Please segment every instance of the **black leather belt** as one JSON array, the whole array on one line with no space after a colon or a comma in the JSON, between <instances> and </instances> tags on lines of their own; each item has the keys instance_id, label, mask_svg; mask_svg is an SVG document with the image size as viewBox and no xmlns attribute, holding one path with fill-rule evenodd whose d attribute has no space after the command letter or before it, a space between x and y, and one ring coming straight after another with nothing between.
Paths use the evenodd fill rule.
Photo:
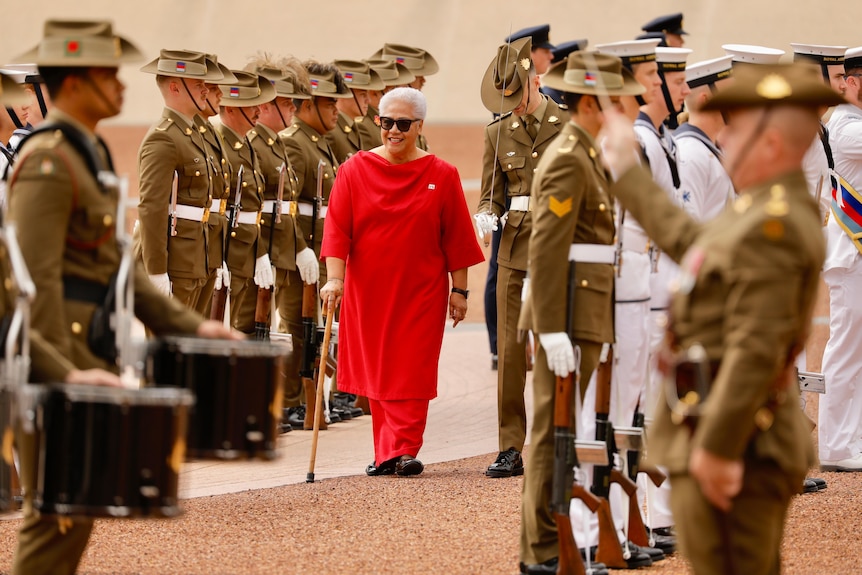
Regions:
<instances>
[{"instance_id":1,"label":"black leather belt","mask_svg":"<svg viewBox=\"0 0 862 575\"><path fill-rule=\"evenodd\" d=\"M63 279L64 299L92 303L98 305L104 303L108 290L108 285L93 281L71 276L65 276Z\"/></svg>"}]
</instances>

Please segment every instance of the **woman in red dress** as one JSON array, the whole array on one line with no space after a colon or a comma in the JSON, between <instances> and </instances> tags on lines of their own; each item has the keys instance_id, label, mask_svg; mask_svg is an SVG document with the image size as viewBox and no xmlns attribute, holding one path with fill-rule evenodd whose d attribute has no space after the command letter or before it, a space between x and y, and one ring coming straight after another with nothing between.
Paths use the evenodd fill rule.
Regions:
<instances>
[{"instance_id":1,"label":"woman in red dress","mask_svg":"<svg viewBox=\"0 0 862 575\"><path fill-rule=\"evenodd\" d=\"M320 291L325 306L331 299L340 304L338 390L368 397L371 408L375 458L365 471L369 475L417 475L425 468L416 457L422 445L429 403L437 394L438 364L447 310L454 326L464 319L467 307L467 267L483 261L456 168L415 146L426 114L426 103L421 91L405 87L389 91L380 101L380 120L383 145L372 150L358 152L340 167L329 201L321 253L327 264L328 281Z\"/></svg>"}]
</instances>

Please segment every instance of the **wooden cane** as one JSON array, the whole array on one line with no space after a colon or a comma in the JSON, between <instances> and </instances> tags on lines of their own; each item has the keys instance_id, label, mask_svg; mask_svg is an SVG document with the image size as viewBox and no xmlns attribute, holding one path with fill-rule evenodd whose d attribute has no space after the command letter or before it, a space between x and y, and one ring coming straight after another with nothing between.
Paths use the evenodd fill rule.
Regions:
<instances>
[{"instance_id":1,"label":"wooden cane","mask_svg":"<svg viewBox=\"0 0 862 575\"><path fill-rule=\"evenodd\" d=\"M326 375L326 366L334 313L334 304L330 298L327 308L327 315L318 371L318 380L315 401L315 414L320 414L322 409L324 382ZM314 483L314 471L316 459L316 455L320 425L320 417L314 417L314 421L309 468L306 479L308 483Z\"/></svg>"}]
</instances>

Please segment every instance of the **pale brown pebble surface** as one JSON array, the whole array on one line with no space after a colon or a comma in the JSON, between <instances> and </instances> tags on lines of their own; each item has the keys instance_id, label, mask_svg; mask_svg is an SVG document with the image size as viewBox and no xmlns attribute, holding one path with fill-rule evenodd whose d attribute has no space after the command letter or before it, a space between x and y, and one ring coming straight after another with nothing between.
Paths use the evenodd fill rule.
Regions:
<instances>
[{"instance_id":1,"label":"pale brown pebble surface","mask_svg":"<svg viewBox=\"0 0 862 575\"><path fill-rule=\"evenodd\" d=\"M99 520L78 573L82 575L221 574L477 574L517 574L521 478L489 479L482 473L495 454L488 455L430 465L421 476L411 478L354 476L183 501L184 515L173 520ZM828 490L795 498L789 514L783 550L783 573L790 575L854 574L862 572L859 556L862 533L862 474L814 473L828 481ZM20 519L0 520L0 572L8 574ZM691 573L682 558L675 556L637 572L659 575Z\"/></svg>"}]
</instances>

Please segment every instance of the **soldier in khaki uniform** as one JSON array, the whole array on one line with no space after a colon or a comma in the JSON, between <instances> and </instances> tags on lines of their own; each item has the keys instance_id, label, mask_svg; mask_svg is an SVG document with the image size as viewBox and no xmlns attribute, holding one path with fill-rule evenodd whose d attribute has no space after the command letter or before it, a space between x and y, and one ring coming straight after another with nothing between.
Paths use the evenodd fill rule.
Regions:
<instances>
[{"instance_id":1,"label":"soldier in khaki uniform","mask_svg":"<svg viewBox=\"0 0 862 575\"><path fill-rule=\"evenodd\" d=\"M279 68L271 67L272 63L259 59L246 66L272 82L278 96L273 101L261 104L258 123L247 135L255 153L265 182L263 211L261 221L261 241L271 250L270 259L275 268L274 295L279 316L279 332L291 334L294 342L301 341L303 336L301 314L303 283L316 284L319 272L318 262L313 250L308 247L296 222L298 193L296 176L284 143L277 134L292 123L295 110L294 100L305 100L311 97L307 74L297 59L284 60ZM285 382L284 405L289 411L290 425L303 426L302 418L290 418L301 404L302 388L299 373L301 356L292 354L293 364L286 369ZM283 186L281 193L280 222L277 215L280 181ZM284 173L281 177L278 171L283 165Z\"/></svg>"},{"instance_id":2,"label":"soldier in khaki uniform","mask_svg":"<svg viewBox=\"0 0 862 575\"><path fill-rule=\"evenodd\" d=\"M725 164L739 194L732 208L707 223L696 222L668 198L630 158L634 139L629 122L614 118L606 148L608 165L621 176L612 191L668 256L681 263L681 275L671 304L667 354L688 355L688 362L673 361L676 389L663 388L651 432L650 455L669 469L672 484L671 501L681 548L697 574L779 574L779 552L787 508L814 459L809 427L800 407L793 363L807 336L825 250L818 205L809 194L802 168L803 157L819 129L818 107L843 103L843 98L823 83L815 67L797 65L765 65L734 68L735 82L717 93L702 109L726 111L729 123L719 136ZM692 375L698 367L712 375L702 380ZM686 394L688 405L677 403Z\"/></svg>"},{"instance_id":3,"label":"soldier in khaki uniform","mask_svg":"<svg viewBox=\"0 0 862 575\"><path fill-rule=\"evenodd\" d=\"M207 224L207 264L208 276L201 292L196 310L207 318L211 316L213 292L229 284L230 278L223 251L227 230L227 207L230 195L230 183L232 175L232 167L227 157L223 140L210 121L212 117L218 115L222 96L219 85L234 83L237 79L230 70L222 64L218 63L216 55L207 54L207 59L213 64L217 65L223 76L221 80L205 83L208 91L205 108L194 117L194 125L202 136L206 148L207 158L211 171L211 200Z\"/></svg>"},{"instance_id":4,"label":"soldier in khaki uniform","mask_svg":"<svg viewBox=\"0 0 862 575\"><path fill-rule=\"evenodd\" d=\"M297 177L297 187L299 191L298 218L305 242L319 255L327 203L339 163L325 135L336 126L338 115L336 100L353 97L338 70L333 64L306 62L312 98L295 100L297 108L293 125L280 133ZM322 206L317 215L318 219L312 237L312 204L315 200L318 182L318 163L323 161ZM319 278L324 284L327 278L324 264L319 264Z\"/></svg>"},{"instance_id":5,"label":"soldier in khaki uniform","mask_svg":"<svg viewBox=\"0 0 862 575\"><path fill-rule=\"evenodd\" d=\"M18 59L36 62L55 105L45 123L59 126L25 141L9 191L9 219L18 227L21 250L33 277L37 293L32 310L32 325L68 360L80 369L97 368L116 370L116 366L95 355L88 343L87 333L96 305L102 302L121 259L114 231L119 191L104 178L97 180L86 159L92 157L97 169L110 171L110 153L94 132L99 120L119 114L124 87L117 77L117 66L123 62L141 59L139 51L126 40L113 34L110 21L47 21L41 44ZM25 488L25 512L12 572L18 575L65 575L74 573L86 545L94 520L74 516L59 522L56 517L40 516L32 507L34 479L28 459L36 453L22 448L22 482ZM229 331L216 322L205 321L199 315L160 293L145 276L142 264L135 273L135 306L138 316L155 334L180 333L214 337L232 336Z\"/></svg>"},{"instance_id":6,"label":"soldier in khaki uniform","mask_svg":"<svg viewBox=\"0 0 862 575\"><path fill-rule=\"evenodd\" d=\"M524 38L501 46L483 77L481 93L483 103L488 110L503 115L486 127L481 196L475 217L479 236L485 236L498 227L498 219L508 210L497 255L499 270L497 276L497 309L502 320L498 324L499 360L498 381L498 414L499 456L486 472L489 477L508 477L524 473L521 455L526 435L526 412L524 402L524 390L526 378L526 338L519 338L517 326L521 308L521 294L527 269L529 240L532 227L531 220L530 191L534 171L546 149L562 128L567 114L554 102L539 92L539 81L531 57L531 39Z\"/></svg>"},{"instance_id":7,"label":"soldier in khaki uniform","mask_svg":"<svg viewBox=\"0 0 862 575\"><path fill-rule=\"evenodd\" d=\"M340 71L347 87L351 90L352 97L340 99L336 102L339 112L337 126L325 135L336 156L337 162L342 163L359 150L369 150L381 144L379 127L366 117L369 104L369 92L383 90L385 86L381 78L367 63L349 60L337 60L333 62Z\"/></svg>"},{"instance_id":8,"label":"soldier in khaki uniform","mask_svg":"<svg viewBox=\"0 0 862 575\"><path fill-rule=\"evenodd\" d=\"M230 272L230 321L234 328L247 334L254 333L254 314L257 291L255 285L267 289L273 285L273 271L266 244L261 239L260 224L263 201L264 180L257 157L246 135L255 126L259 113L259 104L274 100L277 92L269 80L250 72L232 71L237 80L233 84L219 86L222 92L219 133L225 145L225 153L233 168L230 203L235 206L236 190L240 188L240 210L235 216L235 226L227 232L225 252L227 265Z\"/></svg>"},{"instance_id":9,"label":"soldier in khaki uniform","mask_svg":"<svg viewBox=\"0 0 862 575\"><path fill-rule=\"evenodd\" d=\"M565 376L577 369L573 345L580 348L580 368L581 394L598 362L602 346L614 340L613 304L615 220L608 178L596 139L604 121L604 115L597 95L606 95L618 107L620 96L643 93L643 89L630 74L623 74L621 61L617 57L588 52L576 52L550 69L543 79L544 83L565 93L571 119L545 151L532 182L532 215L533 229L529 245L531 288L522 310L521 325L537 334L540 343L534 368L534 414L532 432L531 455L526 464L522 500L520 548L521 572L529 574L556 573L559 553L557 529L549 508L552 485L554 450L553 423L555 376ZM569 261L575 261L575 286L572 306L566 303ZM570 321L572 333L565 333Z\"/></svg>"},{"instance_id":10,"label":"soldier in khaki uniform","mask_svg":"<svg viewBox=\"0 0 862 575\"><path fill-rule=\"evenodd\" d=\"M426 77L439 72L439 66L435 59L424 49L399 44L385 43L383 47L371 56L371 60L381 59L394 61L407 67L415 77L408 86L421 90L426 82ZM428 151L428 144L424 135L420 133L416 146L423 150Z\"/></svg>"},{"instance_id":11,"label":"soldier in khaki uniform","mask_svg":"<svg viewBox=\"0 0 862 575\"><path fill-rule=\"evenodd\" d=\"M203 136L194 124L194 117L207 109L206 99L208 92L205 83L221 80L223 75L219 68L202 53L179 50L162 50L159 57L140 70L156 75L156 81L165 103L165 109L159 122L150 129L140 146L138 160L140 183L139 217L140 249L146 270L151 280L164 293L171 293L186 306L196 309L204 286L209 276L207 256L207 224L211 202L211 186L212 170ZM177 174L176 220L173 224L169 215L172 205L172 183Z\"/></svg>"},{"instance_id":12,"label":"soldier in khaki uniform","mask_svg":"<svg viewBox=\"0 0 862 575\"><path fill-rule=\"evenodd\" d=\"M381 98L389 89L400 86L409 86L415 79L414 74L405 66L393 60L375 59L364 60L380 77L384 84L384 88L380 90L368 90L369 102L366 113L366 118L370 121L361 123L362 133L368 136L369 142L383 145L380 129L376 122L379 114L379 102Z\"/></svg>"}]
</instances>

